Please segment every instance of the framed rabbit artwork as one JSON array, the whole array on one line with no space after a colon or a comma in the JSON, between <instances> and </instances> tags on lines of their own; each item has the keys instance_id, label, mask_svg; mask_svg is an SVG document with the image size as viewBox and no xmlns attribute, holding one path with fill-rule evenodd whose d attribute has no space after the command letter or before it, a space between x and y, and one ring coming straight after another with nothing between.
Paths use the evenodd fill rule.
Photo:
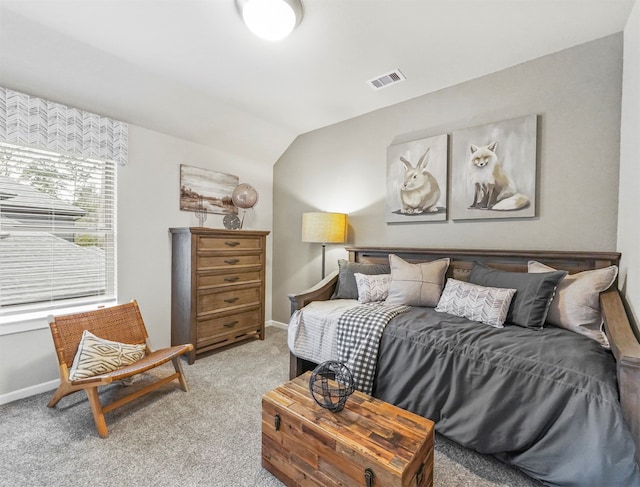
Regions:
<instances>
[{"instance_id":1,"label":"framed rabbit artwork","mask_svg":"<svg viewBox=\"0 0 640 487\"><path fill-rule=\"evenodd\" d=\"M536 203L536 163L537 115L533 114L517 118L456 131L452 132L451 217L455 220L535 217Z\"/></svg>"},{"instance_id":2,"label":"framed rabbit artwork","mask_svg":"<svg viewBox=\"0 0 640 487\"><path fill-rule=\"evenodd\" d=\"M387 150L387 188L386 223L400 223L426 221L445 221L447 217L447 207L448 135L444 134L390 146Z\"/></svg>"}]
</instances>

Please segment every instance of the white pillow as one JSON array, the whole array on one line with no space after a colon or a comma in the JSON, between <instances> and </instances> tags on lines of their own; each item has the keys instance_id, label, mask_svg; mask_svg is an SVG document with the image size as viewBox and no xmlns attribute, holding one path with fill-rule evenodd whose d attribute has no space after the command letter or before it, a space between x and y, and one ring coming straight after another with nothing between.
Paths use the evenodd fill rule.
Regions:
<instances>
[{"instance_id":1,"label":"white pillow","mask_svg":"<svg viewBox=\"0 0 640 487\"><path fill-rule=\"evenodd\" d=\"M363 303L382 301L387 298L391 281L391 274L386 274L368 275L360 273L354 273L358 292L358 302Z\"/></svg>"},{"instance_id":2,"label":"white pillow","mask_svg":"<svg viewBox=\"0 0 640 487\"><path fill-rule=\"evenodd\" d=\"M558 284L555 295L551 303L547 317L547 322L583 335L598 341L603 347L610 348L609 342L603 331L603 321L600 308L599 299L600 293L608 289L613 283L617 277L618 269L615 265L604 268L585 271L565 276ZM536 261L529 261L528 266L529 273L536 273L551 272L556 269Z\"/></svg>"},{"instance_id":3,"label":"white pillow","mask_svg":"<svg viewBox=\"0 0 640 487\"><path fill-rule=\"evenodd\" d=\"M389 254L389 258L392 279L386 304L391 305L402 305L432 307L436 306L443 288L446 273L451 259L445 258L423 263L412 264L393 254Z\"/></svg>"},{"instance_id":4,"label":"white pillow","mask_svg":"<svg viewBox=\"0 0 640 487\"><path fill-rule=\"evenodd\" d=\"M71 368L69 372L69 380L76 380L106 373L138 361L145 356L146 345L142 344L138 345L126 344L99 338L85 329L80 342Z\"/></svg>"},{"instance_id":5,"label":"white pillow","mask_svg":"<svg viewBox=\"0 0 640 487\"><path fill-rule=\"evenodd\" d=\"M457 316L463 317L499 328L503 328L512 299L516 292L515 289L487 287L449 278L446 284L441 297L435 310L439 312L445 312Z\"/></svg>"}]
</instances>

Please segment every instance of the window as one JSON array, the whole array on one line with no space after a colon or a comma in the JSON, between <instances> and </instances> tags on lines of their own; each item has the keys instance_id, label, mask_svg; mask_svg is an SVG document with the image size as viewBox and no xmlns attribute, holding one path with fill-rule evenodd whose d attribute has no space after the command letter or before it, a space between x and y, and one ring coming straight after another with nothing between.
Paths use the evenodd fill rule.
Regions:
<instances>
[{"instance_id":1,"label":"window","mask_svg":"<svg viewBox=\"0 0 640 487\"><path fill-rule=\"evenodd\" d=\"M79 157L0 141L0 316L112 300L116 295L116 165L113 161Z\"/></svg>"}]
</instances>

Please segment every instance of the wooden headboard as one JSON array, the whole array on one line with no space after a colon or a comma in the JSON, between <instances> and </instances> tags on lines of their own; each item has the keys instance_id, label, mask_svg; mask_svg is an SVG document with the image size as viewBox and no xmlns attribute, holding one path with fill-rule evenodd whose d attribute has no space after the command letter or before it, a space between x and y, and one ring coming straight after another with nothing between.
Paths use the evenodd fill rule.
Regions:
<instances>
[{"instance_id":1,"label":"wooden headboard","mask_svg":"<svg viewBox=\"0 0 640 487\"><path fill-rule=\"evenodd\" d=\"M557 269L567 270L572 273L615 265L619 264L621 254L614 252L580 252L558 251L522 251L488 250L434 249L403 248L352 247L348 247L349 261L365 263L389 263L388 254L394 254L409 262L425 262L442 258L450 258L451 262L447 276L452 277L468 274L475 261L496 268L512 271L527 272L527 263L531 260L536 260Z\"/></svg>"},{"instance_id":2,"label":"wooden headboard","mask_svg":"<svg viewBox=\"0 0 640 487\"><path fill-rule=\"evenodd\" d=\"M619 265L621 254L614 252L481 250L369 247L347 247L350 261L362 263L388 263L388 254L394 254L409 262L415 263L424 262L446 257L451 259L447 276L462 279L470 272L474 262L505 270L527 272L527 261L535 260L552 267L573 273L601 268L613 265ZM640 465L640 342L634 331L626 313L615 283L609 290L601 294L600 300L607 334L617 363L617 372L621 403L624 416L633 435L636 445L636 459ZM304 306L312 301L329 299L334 292L337 280L337 271L313 287L303 292L289 295L292 312ZM313 365L291 355L290 374L293 378Z\"/></svg>"}]
</instances>

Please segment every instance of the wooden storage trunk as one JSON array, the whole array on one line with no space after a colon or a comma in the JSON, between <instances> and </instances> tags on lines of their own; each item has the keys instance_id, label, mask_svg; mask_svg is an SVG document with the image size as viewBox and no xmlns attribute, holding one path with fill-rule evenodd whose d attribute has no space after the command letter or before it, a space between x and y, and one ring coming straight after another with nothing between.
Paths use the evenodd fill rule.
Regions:
<instances>
[{"instance_id":1,"label":"wooden storage trunk","mask_svg":"<svg viewBox=\"0 0 640 487\"><path fill-rule=\"evenodd\" d=\"M321 407L312 398L308 388L310 373L307 373L265 394L262 399L262 466L288 486L342 487L363 486L424 487L433 485L433 422L422 417L356 391L347 401L344 409L336 414Z\"/></svg>"}]
</instances>

